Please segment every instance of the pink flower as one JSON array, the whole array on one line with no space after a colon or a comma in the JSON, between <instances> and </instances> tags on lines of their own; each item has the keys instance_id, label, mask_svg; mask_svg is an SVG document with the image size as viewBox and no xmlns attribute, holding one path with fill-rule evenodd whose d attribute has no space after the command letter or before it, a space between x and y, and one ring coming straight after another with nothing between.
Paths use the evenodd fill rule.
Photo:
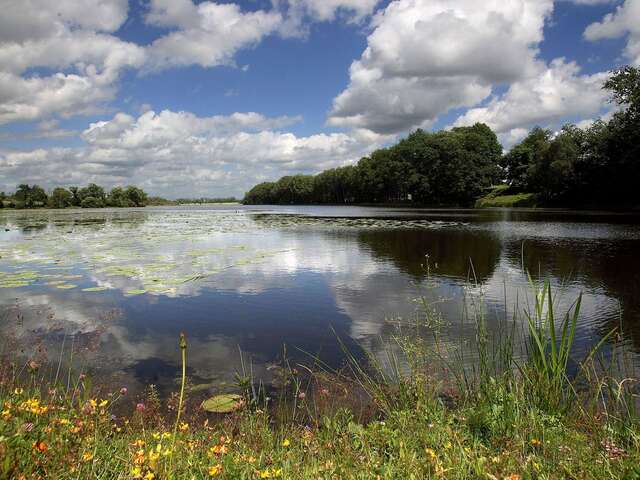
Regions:
<instances>
[{"instance_id":1,"label":"pink flower","mask_svg":"<svg viewBox=\"0 0 640 480\"><path fill-rule=\"evenodd\" d=\"M138 403L136 406L136 410L139 412L144 412L146 407L145 407L144 403Z\"/></svg>"},{"instance_id":2,"label":"pink flower","mask_svg":"<svg viewBox=\"0 0 640 480\"><path fill-rule=\"evenodd\" d=\"M126 395L128 391L129 390L125 387L122 387L120 390L120 394L122 395Z\"/></svg>"},{"instance_id":3,"label":"pink flower","mask_svg":"<svg viewBox=\"0 0 640 480\"><path fill-rule=\"evenodd\" d=\"M304 400L306 396L305 392L301 392L298 394L298 398L301 400Z\"/></svg>"}]
</instances>

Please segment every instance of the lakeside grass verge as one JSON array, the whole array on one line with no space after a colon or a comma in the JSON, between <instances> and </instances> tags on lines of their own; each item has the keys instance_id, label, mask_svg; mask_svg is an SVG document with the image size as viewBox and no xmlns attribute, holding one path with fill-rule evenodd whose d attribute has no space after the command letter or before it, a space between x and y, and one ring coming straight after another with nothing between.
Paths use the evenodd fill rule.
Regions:
<instances>
[{"instance_id":1,"label":"lakeside grass verge","mask_svg":"<svg viewBox=\"0 0 640 480\"><path fill-rule=\"evenodd\" d=\"M492 188L489 193L477 200L475 204L475 208L501 208L524 207L529 207L533 208L538 206L538 195L534 193L519 192L517 193L511 193L509 185L499 185Z\"/></svg>"},{"instance_id":2,"label":"lakeside grass verge","mask_svg":"<svg viewBox=\"0 0 640 480\"><path fill-rule=\"evenodd\" d=\"M613 345L608 355L600 355L598 344L581 359L575 358L574 334L580 311L580 300L560 316L556 311L549 283L536 287L530 309L525 309L522 325L528 336L519 343L515 320L505 320L498 336L490 337L481 308L470 313L476 326L476 341L464 351L447 351L446 342L425 343L425 333L440 339L438 304L423 301L424 312L418 322L399 325L385 358L370 358L366 365L347 354L348 362L341 372L282 363L280 389L268 393L245 372L238 375L238 392L243 395L243 407L228 415L209 414L188 400L183 410L183 393L161 401L152 386L144 399L129 399L125 389L107 393L81 373L71 371L48 378L33 361L21 366L4 363L0 375L0 478L111 479L229 478L423 479L430 478L481 479L640 478L640 429L637 412L637 379L613 331L607 338ZM182 339L176 350L186 365L188 349ZM477 359L470 365L460 360L462 352ZM522 347L526 356L516 355ZM444 376L435 373L445 368Z\"/></svg>"}]
</instances>

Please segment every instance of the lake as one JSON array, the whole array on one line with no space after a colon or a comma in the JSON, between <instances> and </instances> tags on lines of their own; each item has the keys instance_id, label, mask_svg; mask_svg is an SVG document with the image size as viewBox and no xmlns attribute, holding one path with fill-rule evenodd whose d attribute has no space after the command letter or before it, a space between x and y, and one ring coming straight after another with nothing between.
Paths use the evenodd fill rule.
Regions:
<instances>
[{"instance_id":1,"label":"lake","mask_svg":"<svg viewBox=\"0 0 640 480\"><path fill-rule=\"evenodd\" d=\"M163 391L173 390L179 367L178 333L188 334L189 377L206 391L231 383L243 359L251 362L255 377L268 380L271 366L285 355L294 361L304 361L315 355L334 368L345 360L338 338L357 356L383 355L396 321L420 315L419 298L441 302L443 341L461 347L475 339L475 329L464 309L483 308L490 329L497 329L532 300L525 269L536 279L548 279L554 284L559 310L568 308L582 291L582 309L576 338L583 351L613 328L621 325L622 337L632 351L640 352L640 216L632 214L538 210L437 210L348 207L252 207L225 205L133 209L0 211L0 329L3 351L55 365L60 357L115 385L125 385L134 392L153 382Z\"/></svg>"}]
</instances>

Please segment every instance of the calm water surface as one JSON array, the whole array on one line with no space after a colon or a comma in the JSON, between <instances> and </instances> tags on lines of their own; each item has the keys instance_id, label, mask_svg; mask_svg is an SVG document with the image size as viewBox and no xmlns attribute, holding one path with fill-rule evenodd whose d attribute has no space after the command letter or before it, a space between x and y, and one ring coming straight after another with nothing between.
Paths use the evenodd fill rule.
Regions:
<instances>
[{"instance_id":1,"label":"calm water surface","mask_svg":"<svg viewBox=\"0 0 640 480\"><path fill-rule=\"evenodd\" d=\"M640 353L640 219L637 215L551 211L414 210L350 207L260 207L221 206L130 209L122 210L0 211L0 348L52 361L74 349L75 361L93 373L135 390L150 382L172 389L179 368L178 335L183 330L189 337L189 373L195 383L210 391L231 380L240 367L240 351L251 360L257 377L268 379L270 365L280 359L285 345L288 357L303 360L313 353L335 367L344 360L335 336L342 337L353 352L381 355L385 341L393 332L393 319L416 316L418 297L441 301L446 342L463 345L475 337L472 322L461 323L465 303L482 297L490 328L497 328L498 321L524 308L531 297L523 267L557 286L558 308L567 308L582 291L584 295L578 335L579 346L586 349L612 328L621 324L625 341L635 351Z\"/></svg>"}]
</instances>

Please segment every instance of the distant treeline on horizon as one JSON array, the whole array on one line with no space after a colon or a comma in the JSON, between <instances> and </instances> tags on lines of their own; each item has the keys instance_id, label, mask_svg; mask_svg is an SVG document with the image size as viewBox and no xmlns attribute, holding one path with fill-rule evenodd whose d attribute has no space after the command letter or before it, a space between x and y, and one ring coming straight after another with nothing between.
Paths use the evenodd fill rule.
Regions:
<instances>
[{"instance_id":1,"label":"distant treeline on horizon","mask_svg":"<svg viewBox=\"0 0 640 480\"><path fill-rule=\"evenodd\" d=\"M62 187L55 187L48 193L39 185L20 184L14 194L8 195L4 192L0 192L0 208L67 208L71 207L92 208L115 207L143 207L147 205L149 200L148 196L141 188L134 186L121 187L117 186L113 188L107 193L104 188L91 182L88 186L82 188L75 186L66 188Z\"/></svg>"},{"instance_id":2,"label":"distant treeline on horizon","mask_svg":"<svg viewBox=\"0 0 640 480\"><path fill-rule=\"evenodd\" d=\"M141 188L134 186L121 187L117 185L108 192L101 186L92 183L82 188L73 186L68 188L60 187L53 188L49 193L39 185L20 184L12 195L0 191L0 208L54 208L58 209L74 207L87 208L119 207L123 208L132 207L195 204L230 203L235 203L239 201L234 197L215 198L203 197L191 199L183 198L172 200L157 196L149 196Z\"/></svg>"},{"instance_id":3,"label":"distant treeline on horizon","mask_svg":"<svg viewBox=\"0 0 640 480\"><path fill-rule=\"evenodd\" d=\"M315 175L301 175L285 176L274 182L260 183L247 192L243 200L244 204L316 204L399 203L448 206L470 206L493 186L502 184L508 186L509 193L531 192L535 194L541 204L574 206L615 205L633 206L640 205L636 191L640 182L640 69L627 66L612 72L602 87L611 93L611 100L619 109L608 122L598 120L585 129L569 124L556 133L536 126L523 141L504 154L496 135L489 126L482 124L431 133L419 129L391 147L377 150L354 165L327 170Z\"/></svg>"}]
</instances>

